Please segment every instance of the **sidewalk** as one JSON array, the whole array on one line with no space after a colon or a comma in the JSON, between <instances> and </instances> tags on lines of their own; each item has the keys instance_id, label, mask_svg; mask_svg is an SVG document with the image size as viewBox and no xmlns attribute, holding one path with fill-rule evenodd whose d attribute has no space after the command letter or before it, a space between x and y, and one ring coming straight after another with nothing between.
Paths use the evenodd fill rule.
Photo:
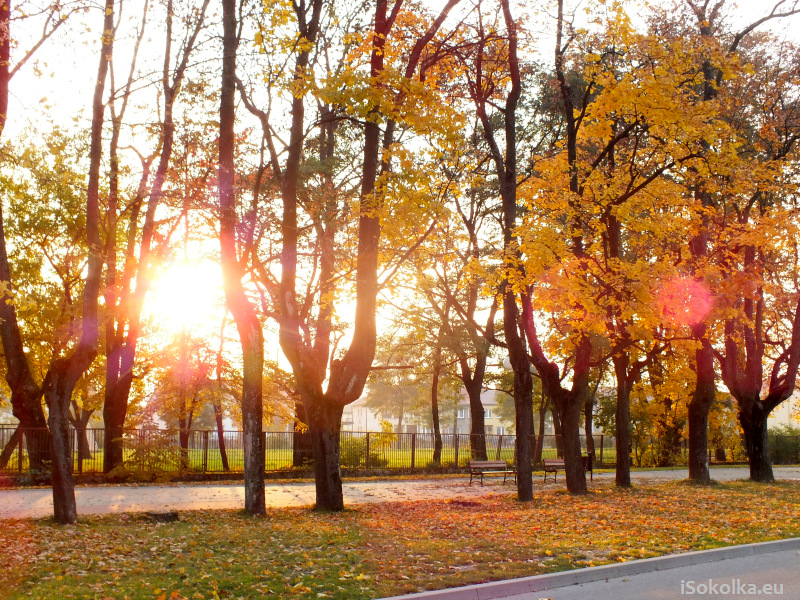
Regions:
<instances>
[{"instance_id":1,"label":"sidewalk","mask_svg":"<svg viewBox=\"0 0 800 600\"><path fill-rule=\"evenodd\" d=\"M551 574L393 597L384 600L535 600L673 600L684 597L757 597L778 596L790 599L800 598L800 538L720 548L562 572Z\"/></svg>"},{"instance_id":2,"label":"sidewalk","mask_svg":"<svg viewBox=\"0 0 800 600\"><path fill-rule=\"evenodd\" d=\"M76 488L76 500L79 515L148 511L238 509L244 505L243 483L206 485L179 484L161 485L81 486ZM514 494L514 487L493 482L483 487L475 484L468 486L468 478L441 478L443 479L351 481L344 482L345 505L351 504L411 500L438 500L473 497L491 494ZM17 518L39 518L52 516L52 494L49 488L44 489L0 490L0 519ZM287 483L269 483L265 486L267 507L312 506L315 500L314 482L291 482ZM634 482L640 485L662 481L687 479L688 473L685 469L656 471L636 471L631 474ZM747 478L748 472L745 467L712 468L712 477L720 482ZM800 467L775 467L776 478L786 480L800 480ZM590 486L613 485L614 473L596 474ZM543 489L563 489L564 483L562 473L557 484L549 483ZM534 478L534 491L542 490L541 478Z\"/></svg>"}]
</instances>

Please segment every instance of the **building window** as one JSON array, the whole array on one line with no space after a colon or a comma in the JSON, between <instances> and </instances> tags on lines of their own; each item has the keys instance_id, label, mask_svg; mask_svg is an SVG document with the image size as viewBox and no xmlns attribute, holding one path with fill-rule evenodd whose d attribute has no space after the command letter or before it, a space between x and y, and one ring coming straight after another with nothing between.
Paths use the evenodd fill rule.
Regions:
<instances>
[{"instance_id":1,"label":"building window","mask_svg":"<svg viewBox=\"0 0 800 600\"><path fill-rule=\"evenodd\" d=\"M505 433L505 427L501 426L498 426L497 429L497 434L500 435L504 435Z\"/></svg>"},{"instance_id":2,"label":"building window","mask_svg":"<svg viewBox=\"0 0 800 600\"><path fill-rule=\"evenodd\" d=\"M466 409L462 408L459 408L457 412L457 418L462 419L466 418Z\"/></svg>"},{"instance_id":3,"label":"building window","mask_svg":"<svg viewBox=\"0 0 800 600\"><path fill-rule=\"evenodd\" d=\"M485 427L487 436L488 435L491 435L493 432L493 426L489 425Z\"/></svg>"},{"instance_id":4,"label":"building window","mask_svg":"<svg viewBox=\"0 0 800 600\"><path fill-rule=\"evenodd\" d=\"M485 409L484 412L484 417L487 418L492 418L492 410L490 409Z\"/></svg>"}]
</instances>

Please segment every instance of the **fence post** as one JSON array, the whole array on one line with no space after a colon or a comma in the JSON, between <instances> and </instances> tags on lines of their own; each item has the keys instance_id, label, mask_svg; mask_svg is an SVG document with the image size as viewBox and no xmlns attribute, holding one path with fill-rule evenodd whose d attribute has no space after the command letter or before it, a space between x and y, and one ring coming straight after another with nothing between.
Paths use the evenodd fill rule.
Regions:
<instances>
[{"instance_id":1,"label":"fence post","mask_svg":"<svg viewBox=\"0 0 800 600\"><path fill-rule=\"evenodd\" d=\"M264 465L264 469L266 472L266 448L267 432L262 431L260 435L260 463Z\"/></svg>"},{"instance_id":2,"label":"fence post","mask_svg":"<svg viewBox=\"0 0 800 600\"><path fill-rule=\"evenodd\" d=\"M23 471L23 441L26 434L24 430L23 430L19 437L18 460L18 472L20 475Z\"/></svg>"},{"instance_id":3,"label":"fence post","mask_svg":"<svg viewBox=\"0 0 800 600\"><path fill-rule=\"evenodd\" d=\"M209 439L209 431L204 429L203 434L203 473L205 474L208 469L208 461Z\"/></svg>"},{"instance_id":4,"label":"fence post","mask_svg":"<svg viewBox=\"0 0 800 600\"><path fill-rule=\"evenodd\" d=\"M603 468L603 461L604 441L604 436L602 433L600 436L600 468Z\"/></svg>"},{"instance_id":5,"label":"fence post","mask_svg":"<svg viewBox=\"0 0 800 600\"><path fill-rule=\"evenodd\" d=\"M454 466L457 468L459 464L459 435L457 432L454 436Z\"/></svg>"},{"instance_id":6,"label":"fence post","mask_svg":"<svg viewBox=\"0 0 800 600\"><path fill-rule=\"evenodd\" d=\"M414 469L415 467L415 462L416 440L416 433L412 433L411 436L411 468Z\"/></svg>"},{"instance_id":7,"label":"fence post","mask_svg":"<svg viewBox=\"0 0 800 600\"><path fill-rule=\"evenodd\" d=\"M83 470L83 462L81 454L81 441L79 437L78 429L73 429L73 456L77 456L78 474L82 476Z\"/></svg>"},{"instance_id":8,"label":"fence post","mask_svg":"<svg viewBox=\"0 0 800 600\"><path fill-rule=\"evenodd\" d=\"M365 469L369 469L370 455L370 432L366 432L366 446L365 465Z\"/></svg>"}]
</instances>

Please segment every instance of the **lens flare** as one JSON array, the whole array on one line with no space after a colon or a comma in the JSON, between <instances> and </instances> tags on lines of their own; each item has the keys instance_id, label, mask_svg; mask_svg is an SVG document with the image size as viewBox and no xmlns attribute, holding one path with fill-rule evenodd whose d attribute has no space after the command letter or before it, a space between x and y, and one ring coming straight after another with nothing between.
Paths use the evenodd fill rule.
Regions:
<instances>
[{"instance_id":1,"label":"lens flare","mask_svg":"<svg viewBox=\"0 0 800 600\"><path fill-rule=\"evenodd\" d=\"M686 277L670 280L661 288L657 295L657 301L664 320L673 325L684 326L691 326L702 322L713 306L713 298L710 291L704 282L700 280Z\"/></svg>"}]
</instances>

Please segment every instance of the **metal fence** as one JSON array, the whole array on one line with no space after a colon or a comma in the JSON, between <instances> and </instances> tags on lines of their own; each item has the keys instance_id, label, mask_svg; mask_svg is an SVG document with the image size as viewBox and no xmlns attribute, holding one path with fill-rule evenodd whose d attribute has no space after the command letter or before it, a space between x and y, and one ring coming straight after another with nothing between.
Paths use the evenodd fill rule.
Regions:
<instances>
[{"instance_id":1,"label":"metal fence","mask_svg":"<svg viewBox=\"0 0 800 600\"><path fill-rule=\"evenodd\" d=\"M435 456L436 445L433 433L343 432L341 436L341 464L343 468L356 470L379 469L449 468L465 466L470 459L479 457L481 448L485 447L487 459L514 462L515 435L498 435L442 434L438 461ZM130 472L143 472L154 475L182 472L209 473L241 472L243 468L243 437L241 431L224 431L221 436L216 430L189 431L182 434L177 430L139 429L125 431L123 438L124 468ZM17 429L0 427L0 474L23 474L47 466L48 430L28 430L22 436ZM308 465L311 454L309 437L299 432L266 432L263 437L266 471L281 471ZM75 474L101 473L103 469L103 451L106 431L102 429L87 429L82 435L72 430L72 448ZM770 435L770 446L775 464L800 463L800 437ZM545 435L540 438L533 436L534 462L561 456L559 436ZM615 440L612 436L597 435L592 438L597 466L612 464L616 461ZM580 436L584 453L588 450L586 436Z\"/></svg>"},{"instance_id":2,"label":"metal fence","mask_svg":"<svg viewBox=\"0 0 800 600\"><path fill-rule=\"evenodd\" d=\"M515 435L498 435L442 434L438 460L435 460L436 441L433 433L342 432L341 437L341 466L347 469L399 469L464 467L470 459L480 456L480 448L485 446L487 459L514 462ZM202 473L242 472L243 468L243 437L241 431L226 431L221 435L215 430L188 431L182 436L178 430L139 429L125 431L123 437L124 468L131 472L145 472L156 475L184 471ZM28 430L21 434L17 429L0 427L0 474L23 474L39 468L46 468L46 458L38 464L32 449L46 447L49 439L47 430ZM278 471L307 466L311 457L310 438L299 432L267 432L263 436L266 471ZM75 474L102 473L106 430L89 428L83 434L72 429L72 454ZM538 440L533 436L532 447L541 449L535 459L554 458L560 455L557 436L547 435ZM594 437L596 461L614 461L614 438L599 435ZM582 447L586 449L586 437L581 436Z\"/></svg>"}]
</instances>

